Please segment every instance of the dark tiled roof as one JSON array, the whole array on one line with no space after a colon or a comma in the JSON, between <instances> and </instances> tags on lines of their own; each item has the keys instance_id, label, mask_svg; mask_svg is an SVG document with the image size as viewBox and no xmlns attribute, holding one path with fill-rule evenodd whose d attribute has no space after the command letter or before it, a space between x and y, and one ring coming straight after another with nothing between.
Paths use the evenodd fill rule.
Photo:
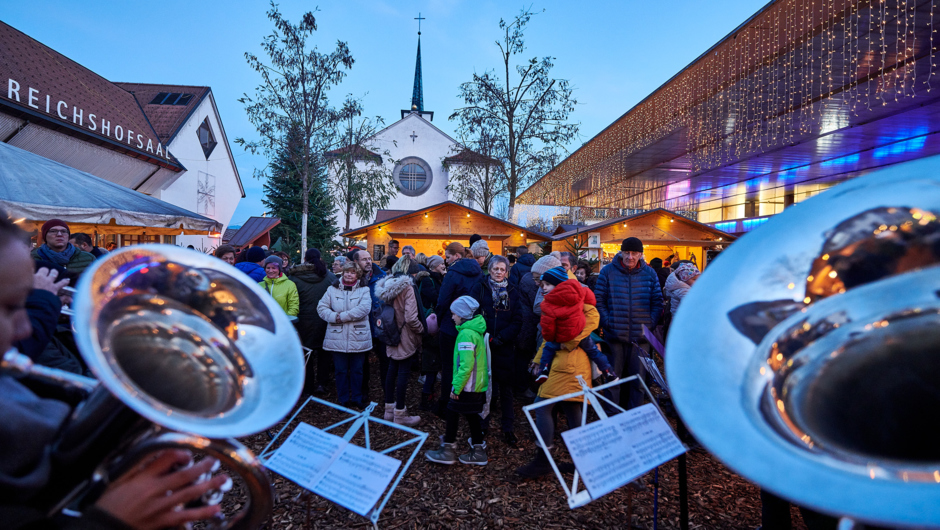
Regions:
<instances>
[{"instance_id":1,"label":"dark tiled roof","mask_svg":"<svg viewBox=\"0 0 940 530\"><path fill-rule=\"evenodd\" d=\"M571 231L574 231L580 228L586 228L588 225L580 224L560 224L553 232L555 235Z\"/></svg>"},{"instance_id":2,"label":"dark tiled roof","mask_svg":"<svg viewBox=\"0 0 940 530\"><path fill-rule=\"evenodd\" d=\"M410 210L399 210L381 209L377 211L375 220L373 224L383 222L389 219L403 215L412 211Z\"/></svg>"},{"instance_id":3,"label":"dark tiled roof","mask_svg":"<svg viewBox=\"0 0 940 530\"><path fill-rule=\"evenodd\" d=\"M250 243L271 230L281 222L280 218L254 217L250 217L237 232L228 243L233 246L239 247Z\"/></svg>"},{"instance_id":4,"label":"dark tiled roof","mask_svg":"<svg viewBox=\"0 0 940 530\"><path fill-rule=\"evenodd\" d=\"M166 144L173 138L189 116L199 104L210 90L210 87L117 82L116 85L133 94L136 98L162 142ZM159 93L184 94L192 95L185 105L161 104L150 104Z\"/></svg>"},{"instance_id":5,"label":"dark tiled roof","mask_svg":"<svg viewBox=\"0 0 940 530\"><path fill-rule=\"evenodd\" d=\"M12 112L21 111L56 125L62 125L73 133L96 138L121 149L141 153L156 160L161 159L146 151L147 137L153 140L154 148L160 139L152 127L132 94L81 65L8 25L0 21L0 71L5 77L20 83L19 100L8 98L8 90L0 90L0 107L7 106ZM116 138L116 126L121 126L124 136L128 129L144 136L143 149ZM103 134L99 122L104 119L110 121L110 135ZM74 123L73 109L83 110L82 124ZM58 101L65 102L64 114L66 119L60 118L57 112ZM95 132L90 129L90 114L95 114L97 119ZM35 89L33 102L39 109L29 106L30 87ZM46 95L50 96L50 110L46 112Z\"/></svg>"},{"instance_id":6,"label":"dark tiled roof","mask_svg":"<svg viewBox=\"0 0 940 530\"><path fill-rule=\"evenodd\" d=\"M329 157L338 157L353 153L353 159L376 159L380 162L382 157L377 153L371 151L359 145L351 145L326 152L325 155Z\"/></svg>"},{"instance_id":7,"label":"dark tiled roof","mask_svg":"<svg viewBox=\"0 0 940 530\"><path fill-rule=\"evenodd\" d=\"M227 228L223 234L221 239L223 243L228 244L240 228Z\"/></svg>"},{"instance_id":8,"label":"dark tiled roof","mask_svg":"<svg viewBox=\"0 0 940 530\"><path fill-rule=\"evenodd\" d=\"M453 156L444 158L444 164L488 165L501 165L501 163L496 159L489 157L468 149L466 149Z\"/></svg>"}]
</instances>

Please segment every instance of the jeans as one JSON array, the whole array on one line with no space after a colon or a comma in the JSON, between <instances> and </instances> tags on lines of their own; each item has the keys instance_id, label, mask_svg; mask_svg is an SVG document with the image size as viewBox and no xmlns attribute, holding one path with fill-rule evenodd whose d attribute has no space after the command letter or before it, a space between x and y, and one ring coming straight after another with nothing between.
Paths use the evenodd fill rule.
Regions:
<instances>
[{"instance_id":1,"label":"jeans","mask_svg":"<svg viewBox=\"0 0 940 530\"><path fill-rule=\"evenodd\" d=\"M447 408L446 413L446 427L444 441L446 443L456 443L460 415L463 415L466 419L470 428L472 443L475 445L483 444L482 423L482 419L478 413L474 413L462 414Z\"/></svg>"},{"instance_id":2,"label":"jeans","mask_svg":"<svg viewBox=\"0 0 940 530\"><path fill-rule=\"evenodd\" d=\"M360 403L364 400L360 390L362 385L363 373L363 365L368 352L349 353L341 352L332 352L336 373L336 381L338 400L342 406L350 402Z\"/></svg>"},{"instance_id":3,"label":"jeans","mask_svg":"<svg viewBox=\"0 0 940 530\"><path fill-rule=\"evenodd\" d=\"M408 380L410 373L410 367L415 355L402 360L389 359L389 364L387 376L385 382L385 403L390 403L395 402L395 408L401 410L405 408L405 399Z\"/></svg>"},{"instance_id":4,"label":"jeans","mask_svg":"<svg viewBox=\"0 0 940 530\"><path fill-rule=\"evenodd\" d=\"M638 375L641 379L645 378L645 369L640 361L639 354L631 343L627 343L611 340L608 344L611 354L611 364L615 374L623 378ZM644 403L644 395L641 385L637 382L625 383L626 388L622 385L611 388L611 400L628 410ZM621 396L621 389L625 390L626 394L622 400Z\"/></svg>"},{"instance_id":5,"label":"jeans","mask_svg":"<svg viewBox=\"0 0 940 530\"><path fill-rule=\"evenodd\" d=\"M450 393L452 390L454 352L456 345L456 336L451 336L444 333L439 333L440 345L441 367L441 392L439 400L440 410L446 409Z\"/></svg>"},{"instance_id":6,"label":"jeans","mask_svg":"<svg viewBox=\"0 0 940 530\"><path fill-rule=\"evenodd\" d=\"M536 426L544 442L549 448L553 446L554 434L554 420L552 416L552 409L555 407L561 407L567 418L569 430L581 426L581 403L577 402L564 401L558 403L554 406L544 406L535 410L535 420ZM536 397L535 403L546 400L546 398Z\"/></svg>"}]
</instances>

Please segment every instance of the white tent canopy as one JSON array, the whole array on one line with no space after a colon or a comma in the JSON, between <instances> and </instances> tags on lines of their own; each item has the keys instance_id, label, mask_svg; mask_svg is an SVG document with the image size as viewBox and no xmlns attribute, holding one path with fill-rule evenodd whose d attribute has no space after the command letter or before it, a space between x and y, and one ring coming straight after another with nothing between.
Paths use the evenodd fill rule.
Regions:
<instances>
[{"instance_id":1,"label":"white tent canopy","mask_svg":"<svg viewBox=\"0 0 940 530\"><path fill-rule=\"evenodd\" d=\"M52 218L58 218L70 223L109 226L118 231L117 227L135 227L139 230L148 228L148 233L170 234L220 232L222 227L219 222L68 166L4 143L0 143L0 207L13 219L22 219L40 223Z\"/></svg>"}]
</instances>

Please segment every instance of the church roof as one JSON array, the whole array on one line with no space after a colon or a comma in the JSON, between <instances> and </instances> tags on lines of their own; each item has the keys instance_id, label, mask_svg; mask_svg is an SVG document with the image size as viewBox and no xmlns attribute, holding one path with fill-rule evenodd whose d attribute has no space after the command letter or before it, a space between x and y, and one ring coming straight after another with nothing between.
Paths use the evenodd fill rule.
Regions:
<instances>
[{"instance_id":1,"label":"church roof","mask_svg":"<svg viewBox=\"0 0 940 530\"><path fill-rule=\"evenodd\" d=\"M445 165L452 164L479 165L501 165L500 161L496 159L476 152L469 149L463 149L461 152L453 156L447 157L443 160Z\"/></svg>"},{"instance_id":2,"label":"church roof","mask_svg":"<svg viewBox=\"0 0 940 530\"><path fill-rule=\"evenodd\" d=\"M412 109L415 109L419 112L424 112L423 99L423 86L422 77L421 58L420 33L419 33L414 81L412 99Z\"/></svg>"},{"instance_id":3,"label":"church roof","mask_svg":"<svg viewBox=\"0 0 940 530\"><path fill-rule=\"evenodd\" d=\"M381 162L381 155L365 148L360 145L348 145L337 149L326 152L324 156L331 157L335 157L344 156L351 153L354 159L376 159Z\"/></svg>"}]
</instances>

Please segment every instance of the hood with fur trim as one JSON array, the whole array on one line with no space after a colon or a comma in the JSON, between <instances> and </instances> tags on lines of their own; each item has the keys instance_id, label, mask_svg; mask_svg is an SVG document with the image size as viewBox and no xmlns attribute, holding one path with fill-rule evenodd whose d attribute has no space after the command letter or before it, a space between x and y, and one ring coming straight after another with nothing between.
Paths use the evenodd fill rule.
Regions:
<instances>
[{"instance_id":1,"label":"hood with fur trim","mask_svg":"<svg viewBox=\"0 0 940 530\"><path fill-rule=\"evenodd\" d=\"M377 283L375 289L375 296L383 301L387 304L391 304L405 289L413 287L414 283L413 279L407 275L388 277L384 278Z\"/></svg>"}]
</instances>

